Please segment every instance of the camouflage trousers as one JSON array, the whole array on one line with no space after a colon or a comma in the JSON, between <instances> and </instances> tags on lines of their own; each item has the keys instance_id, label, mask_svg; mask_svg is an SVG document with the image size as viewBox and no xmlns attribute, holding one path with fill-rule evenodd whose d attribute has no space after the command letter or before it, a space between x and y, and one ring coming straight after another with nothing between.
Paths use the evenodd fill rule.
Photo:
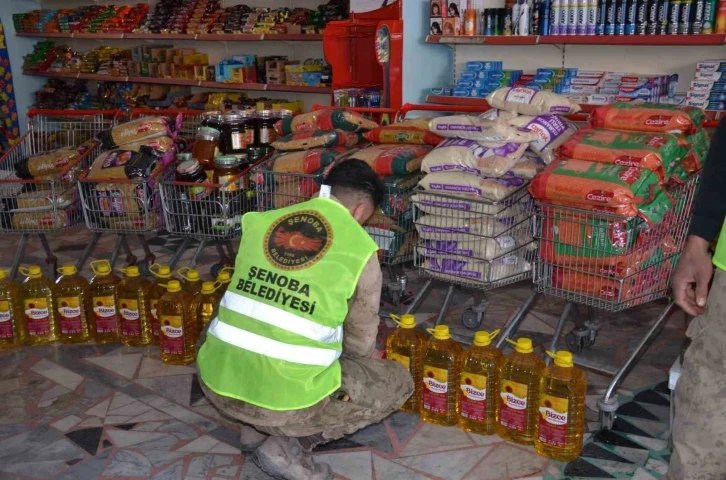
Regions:
<instances>
[{"instance_id":1,"label":"camouflage trousers","mask_svg":"<svg viewBox=\"0 0 726 480\"><path fill-rule=\"evenodd\" d=\"M706 313L692 320L686 335L693 341L685 353L681 376L678 381L675 396L675 418L673 428L673 442L674 448L667 477L671 480L726 480L726 272L717 268L708 300Z\"/></svg>"},{"instance_id":2,"label":"camouflage trousers","mask_svg":"<svg viewBox=\"0 0 726 480\"><path fill-rule=\"evenodd\" d=\"M290 411L272 411L231 398L218 395L212 391L201 380L200 383L206 396L215 407L227 415L268 435L291 437L317 437L316 443L323 443L341 438L346 435L351 434L367 426L381 421L401 407L413 392L414 386L408 370L395 361L366 358L348 358L340 357L342 376L342 384L339 392L343 392L349 398L344 402L339 394L324 399L314 406L305 409Z\"/></svg>"}]
</instances>

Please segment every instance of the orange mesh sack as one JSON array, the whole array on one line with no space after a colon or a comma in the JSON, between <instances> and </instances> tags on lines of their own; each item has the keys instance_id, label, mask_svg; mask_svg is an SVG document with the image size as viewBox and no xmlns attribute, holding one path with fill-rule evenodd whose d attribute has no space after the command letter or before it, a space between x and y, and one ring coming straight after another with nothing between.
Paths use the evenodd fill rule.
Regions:
<instances>
[{"instance_id":1,"label":"orange mesh sack","mask_svg":"<svg viewBox=\"0 0 726 480\"><path fill-rule=\"evenodd\" d=\"M703 111L694 107L648 103L641 104L621 103L616 103L599 107L590 115L590 125L593 127L622 130L659 133L675 133L692 134L700 127L705 118Z\"/></svg>"}]
</instances>

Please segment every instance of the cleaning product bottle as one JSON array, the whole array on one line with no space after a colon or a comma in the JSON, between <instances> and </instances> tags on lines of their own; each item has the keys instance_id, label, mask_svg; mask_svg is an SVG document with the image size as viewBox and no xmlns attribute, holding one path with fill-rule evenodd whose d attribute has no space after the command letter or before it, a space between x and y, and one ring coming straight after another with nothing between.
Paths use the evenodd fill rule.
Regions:
<instances>
[{"instance_id":1,"label":"cleaning product bottle","mask_svg":"<svg viewBox=\"0 0 726 480\"><path fill-rule=\"evenodd\" d=\"M499 329L491 333L480 331L475 333L472 347L463 352L459 358L460 366L459 411L459 426L464 430L484 435L490 435L495 433L499 408L499 402L497 396L499 389L499 375L503 357L500 350L491 345L492 339L498 335Z\"/></svg>"},{"instance_id":2,"label":"cleaning product bottle","mask_svg":"<svg viewBox=\"0 0 726 480\"><path fill-rule=\"evenodd\" d=\"M133 265L121 270L126 276L119 284L117 291L118 298L117 309L120 317L119 336L123 346L138 346L147 345L152 342L151 319L150 305L148 295L153 283L141 277L138 267Z\"/></svg>"},{"instance_id":3,"label":"cleaning product bottle","mask_svg":"<svg viewBox=\"0 0 726 480\"><path fill-rule=\"evenodd\" d=\"M184 280L181 282L183 291L191 296L197 296L201 291L202 287L202 283L200 279L200 275L198 270L187 267L183 267L177 270L177 275Z\"/></svg>"},{"instance_id":4,"label":"cleaning product bottle","mask_svg":"<svg viewBox=\"0 0 726 480\"><path fill-rule=\"evenodd\" d=\"M90 338L90 332L88 317L88 309L90 300L89 285L87 280L79 274L75 265L67 264L57 270L61 275L56 281L53 291L55 299L56 310L59 326L59 335L61 343L68 344L89 342Z\"/></svg>"},{"instance_id":5,"label":"cleaning product bottle","mask_svg":"<svg viewBox=\"0 0 726 480\"><path fill-rule=\"evenodd\" d=\"M583 434L584 434L587 381L586 373L573 365L573 354L567 351L557 351L556 354L547 352L554 360L553 364L546 368L540 381L539 390L539 415L536 432L534 449L537 453L554 460L569 462L578 458L583 447Z\"/></svg>"},{"instance_id":6,"label":"cleaning product bottle","mask_svg":"<svg viewBox=\"0 0 726 480\"><path fill-rule=\"evenodd\" d=\"M216 316L219 305L219 300L217 290L219 288L220 284L212 282L203 282L201 291L196 300L197 306L197 331L201 333L209 322Z\"/></svg>"},{"instance_id":7,"label":"cleaning product bottle","mask_svg":"<svg viewBox=\"0 0 726 480\"><path fill-rule=\"evenodd\" d=\"M27 277L20 287L20 294L22 303L27 345L45 345L53 343L58 340L58 320L56 314L52 282L44 277L42 270L39 266L33 265L29 267L20 267L19 272Z\"/></svg>"},{"instance_id":8,"label":"cleaning product bottle","mask_svg":"<svg viewBox=\"0 0 726 480\"><path fill-rule=\"evenodd\" d=\"M177 280L170 280L166 286L168 291L159 299L158 310L161 326L161 356L163 363L171 365L187 365L195 360L195 335L196 327L190 314L194 306L192 300L188 294L182 291L181 283Z\"/></svg>"},{"instance_id":9,"label":"cleaning product bottle","mask_svg":"<svg viewBox=\"0 0 726 480\"><path fill-rule=\"evenodd\" d=\"M521 337L515 343L509 339L506 340L515 346L515 351L504 358L500 373L500 395L501 399L499 419L497 430L498 435L506 440L522 444L532 444L534 440L538 410L537 402L540 379L545 366L544 361L534 353L532 339Z\"/></svg>"},{"instance_id":10,"label":"cleaning product bottle","mask_svg":"<svg viewBox=\"0 0 726 480\"><path fill-rule=\"evenodd\" d=\"M113 274L111 265L108 260L97 260L89 263L95 275L91 280L89 286L91 301L91 307L89 314L92 335L96 343L102 344L119 342L118 331L120 318L116 307L117 291L121 279Z\"/></svg>"},{"instance_id":11,"label":"cleaning product bottle","mask_svg":"<svg viewBox=\"0 0 726 480\"><path fill-rule=\"evenodd\" d=\"M25 330L23 321L20 297L20 287L14 282L6 277L10 271L6 269L0 269L0 349L7 348L14 348L20 346L25 340Z\"/></svg>"},{"instance_id":12,"label":"cleaning product bottle","mask_svg":"<svg viewBox=\"0 0 726 480\"><path fill-rule=\"evenodd\" d=\"M448 326L439 325L432 329L427 329L433 336L424 347L422 379L422 397L420 410L422 420L431 423L442 425L454 425L458 422L456 408L458 377L458 358L462 351L461 346L451 338Z\"/></svg>"},{"instance_id":13,"label":"cleaning product bottle","mask_svg":"<svg viewBox=\"0 0 726 480\"><path fill-rule=\"evenodd\" d=\"M404 314L400 318L391 314L391 317L400 327L388 337L386 345L386 357L401 364L408 369L413 379L415 387L414 393L400 409L404 411L415 413L419 412L423 384L422 373L423 350L427 342L426 334L416 328L415 316L411 314Z\"/></svg>"},{"instance_id":14,"label":"cleaning product bottle","mask_svg":"<svg viewBox=\"0 0 726 480\"><path fill-rule=\"evenodd\" d=\"M152 339L152 344L159 344L160 340L160 322L157 309L159 299L165 294L167 290L165 286L172 277L172 272L169 266L154 263L149 268L149 272L157 278L151 282L151 288L148 294L148 299L150 306L151 319Z\"/></svg>"}]
</instances>

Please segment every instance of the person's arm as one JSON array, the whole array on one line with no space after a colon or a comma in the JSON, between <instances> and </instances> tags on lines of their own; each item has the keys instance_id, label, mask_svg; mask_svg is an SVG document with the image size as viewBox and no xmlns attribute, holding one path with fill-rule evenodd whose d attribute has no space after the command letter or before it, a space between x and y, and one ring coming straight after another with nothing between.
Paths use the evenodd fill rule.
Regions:
<instances>
[{"instance_id":1,"label":"person's arm","mask_svg":"<svg viewBox=\"0 0 726 480\"><path fill-rule=\"evenodd\" d=\"M672 278L674 300L683 310L692 315L704 314L708 290L708 286L713 274L713 268L708 251L709 245L720 233L726 214L726 119L722 119L714 134L704 168L701 174L701 183L699 191L694 201L694 211L691 224L684 248Z\"/></svg>"},{"instance_id":2,"label":"person's arm","mask_svg":"<svg viewBox=\"0 0 726 480\"><path fill-rule=\"evenodd\" d=\"M370 357L375 349L380 319L378 315L382 283L382 272L375 252L364 268L359 280L356 290L352 299L349 303L349 311L344 323L343 355L350 357Z\"/></svg>"}]
</instances>

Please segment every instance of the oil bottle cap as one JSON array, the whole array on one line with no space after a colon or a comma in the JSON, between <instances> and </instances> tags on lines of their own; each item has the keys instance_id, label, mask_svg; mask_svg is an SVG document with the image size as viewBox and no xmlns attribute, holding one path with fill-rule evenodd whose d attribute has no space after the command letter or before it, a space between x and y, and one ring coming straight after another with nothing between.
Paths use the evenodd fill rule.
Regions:
<instances>
[{"instance_id":1,"label":"oil bottle cap","mask_svg":"<svg viewBox=\"0 0 726 480\"><path fill-rule=\"evenodd\" d=\"M28 267L20 267L19 270L21 274L32 279L42 278L43 274L42 269L37 265L32 265Z\"/></svg>"},{"instance_id":2,"label":"oil bottle cap","mask_svg":"<svg viewBox=\"0 0 726 480\"><path fill-rule=\"evenodd\" d=\"M109 261L104 259L105 260L98 260L90 262L90 266L94 273L100 276L106 276L111 274L112 270L111 265Z\"/></svg>"},{"instance_id":3,"label":"oil bottle cap","mask_svg":"<svg viewBox=\"0 0 726 480\"><path fill-rule=\"evenodd\" d=\"M171 280L167 283L166 287L168 292L173 293L180 292L181 290L181 283L177 280Z\"/></svg>"},{"instance_id":4,"label":"oil bottle cap","mask_svg":"<svg viewBox=\"0 0 726 480\"><path fill-rule=\"evenodd\" d=\"M509 339L506 340L513 345L514 345L515 351L519 353L530 353L534 352L532 340L529 338L524 337L520 337L516 342Z\"/></svg>"},{"instance_id":5,"label":"oil bottle cap","mask_svg":"<svg viewBox=\"0 0 726 480\"><path fill-rule=\"evenodd\" d=\"M451 338L449 331L449 327L445 325L439 325L432 329L427 329L428 332L431 333L434 338L440 340L446 340Z\"/></svg>"},{"instance_id":6,"label":"oil bottle cap","mask_svg":"<svg viewBox=\"0 0 726 480\"><path fill-rule=\"evenodd\" d=\"M390 316L394 321L396 323L402 328L407 329L412 329L416 327L415 316L412 314L404 314L399 317L395 315L391 314Z\"/></svg>"},{"instance_id":7,"label":"oil bottle cap","mask_svg":"<svg viewBox=\"0 0 726 480\"><path fill-rule=\"evenodd\" d=\"M201 293L204 294L211 294L215 292L220 285L218 283L214 282L203 282L202 285Z\"/></svg>"},{"instance_id":8,"label":"oil bottle cap","mask_svg":"<svg viewBox=\"0 0 726 480\"><path fill-rule=\"evenodd\" d=\"M200 281L200 276L198 270L187 267L182 267L176 272L179 276L190 282L196 282Z\"/></svg>"},{"instance_id":9,"label":"oil bottle cap","mask_svg":"<svg viewBox=\"0 0 726 480\"><path fill-rule=\"evenodd\" d=\"M122 268L118 269L125 274L125 276L130 278L135 277L139 277L140 275L139 269L137 266L133 265L124 269Z\"/></svg>"},{"instance_id":10,"label":"oil bottle cap","mask_svg":"<svg viewBox=\"0 0 726 480\"><path fill-rule=\"evenodd\" d=\"M5 279L9 273L11 271L9 270L0 268L0 280Z\"/></svg>"},{"instance_id":11,"label":"oil bottle cap","mask_svg":"<svg viewBox=\"0 0 726 480\"><path fill-rule=\"evenodd\" d=\"M172 276L172 272L169 266L155 263L149 267L149 272L155 276L159 278L166 279L170 279ZM157 271L154 270L155 267Z\"/></svg>"},{"instance_id":12,"label":"oil bottle cap","mask_svg":"<svg viewBox=\"0 0 726 480\"><path fill-rule=\"evenodd\" d=\"M66 264L67 265L63 265L58 269L58 273L59 273L63 275L72 275L76 274L78 270L77 269L74 265Z\"/></svg>"},{"instance_id":13,"label":"oil bottle cap","mask_svg":"<svg viewBox=\"0 0 726 480\"><path fill-rule=\"evenodd\" d=\"M473 344L475 346L487 346L491 344L493 338L494 338L499 334L500 330L498 329L490 333L486 331L479 331L475 332Z\"/></svg>"},{"instance_id":14,"label":"oil bottle cap","mask_svg":"<svg viewBox=\"0 0 726 480\"><path fill-rule=\"evenodd\" d=\"M573 359L573 354L568 351L561 350L554 353L547 351L546 354L553 358L556 366L567 368L571 368L574 366Z\"/></svg>"},{"instance_id":15,"label":"oil bottle cap","mask_svg":"<svg viewBox=\"0 0 726 480\"><path fill-rule=\"evenodd\" d=\"M220 271L217 276L216 281L223 284L230 283L231 281L232 274L234 270L234 268L230 267L225 267L220 270Z\"/></svg>"}]
</instances>

